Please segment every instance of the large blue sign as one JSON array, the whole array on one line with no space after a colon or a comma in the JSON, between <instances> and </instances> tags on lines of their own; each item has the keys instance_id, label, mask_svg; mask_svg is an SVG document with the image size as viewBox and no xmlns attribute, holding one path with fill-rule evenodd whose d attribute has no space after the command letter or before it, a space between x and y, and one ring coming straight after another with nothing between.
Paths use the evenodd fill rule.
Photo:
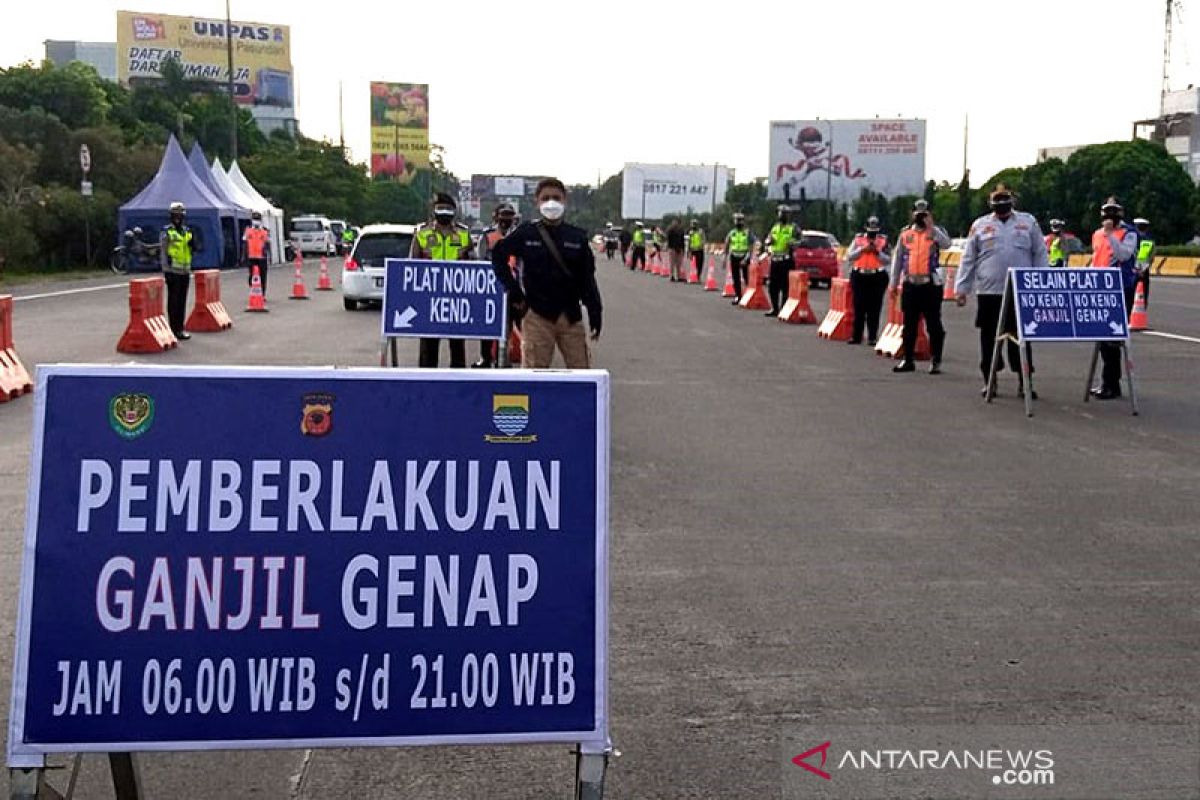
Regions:
<instances>
[{"instance_id":1,"label":"large blue sign","mask_svg":"<svg viewBox=\"0 0 1200 800\"><path fill-rule=\"evenodd\" d=\"M1087 268L1083 269L1015 269L1010 272L1017 313L1019 336L1022 341L1126 341L1128 337L1127 315L1120 271L1116 269Z\"/></svg>"},{"instance_id":2,"label":"large blue sign","mask_svg":"<svg viewBox=\"0 0 1200 800\"><path fill-rule=\"evenodd\" d=\"M98 367L40 367L9 735L9 765L31 764L48 752L570 741L601 747L607 740L606 678L608 377L604 372L487 375L456 371Z\"/></svg>"},{"instance_id":3,"label":"large blue sign","mask_svg":"<svg viewBox=\"0 0 1200 800\"><path fill-rule=\"evenodd\" d=\"M386 259L385 297L383 303L382 325L384 337L416 337L501 339L505 336L507 308L504 288L497 280L490 262L466 261L437 261L406 259Z\"/></svg>"}]
</instances>

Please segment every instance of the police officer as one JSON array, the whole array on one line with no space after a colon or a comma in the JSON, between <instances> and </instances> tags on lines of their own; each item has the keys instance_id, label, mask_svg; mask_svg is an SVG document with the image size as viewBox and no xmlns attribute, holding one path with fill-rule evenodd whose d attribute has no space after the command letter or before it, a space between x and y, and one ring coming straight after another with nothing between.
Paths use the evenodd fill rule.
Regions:
<instances>
[{"instance_id":1,"label":"police officer","mask_svg":"<svg viewBox=\"0 0 1200 800\"><path fill-rule=\"evenodd\" d=\"M419 227L412 241L410 258L449 261L471 259L471 243L469 231L465 226L456 222L457 207L454 198L445 193L437 193L434 199L432 222ZM419 366L437 368L439 359L440 338L421 338L419 344ZM450 367L461 368L466 366L465 341L461 339L449 339Z\"/></svg>"},{"instance_id":2,"label":"police officer","mask_svg":"<svg viewBox=\"0 0 1200 800\"><path fill-rule=\"evenodd\" d=\"M516 214L514 206L508 201L499 203L493 213L492 225L487 228L480 237L477 247L476 256L480 261L490 261L495 244L514 229ZM480 340L480 359L473 364L473 368L490 368L497 364L499 347L495 340ZM510 304L508 322L510 329L514 322L511 305ZM515 260L509 266L516 270Z\"/></svg>"},{"instance_id":3,"label":"police officer","mask_svg":"<svg viewBox=\"0 0 1200 800\"><path fill-rule=\"evenodd\" d=\"M998 324L1010 270L1020 268L1050 268L1045 240L1036 219L1030 214L1015 210L1012 192L1001 183L989 195L991 213L975 220L969 231L955 286L956 303L961 307L966 304L968 295L973 292L977 295L977 310L975 322L980 334L980 367L985 383L981 393L986 396ZM1023 396L1024 386L1018 345L1010 339L1007 345L1009 368L1018 375L1018 394ZM1017 332L1016 309L1010 305L1004 319L1004 332L1013 334ZM1003 353L1000 353L997 374L1003 370ZM1032 372L1032 355L1027 345L1026 355ZM1030 399L1037 399L1035 391Z\"/></svg>"},{"instance_id":4,"label":"police officer","mask_svg":"<svg viewBox=\"0 0 1200 800\"><path fill-rule=\"evenodd\" d=\"M1145 302L1148 308L1150 293L1150 279L1155 250L1155 242L1150 233L1150 223L1148 219L1138 217L1133 221L1138 233L1138 241L1137 262L1138 278L1137 283L1141 285Z\"/></svg>"},{"instance_id":5,"label":"police officer","mask_svg":"<svg viewBox=\"0 0 1200 800\"><path fill-rule=\"evenodd\" d=\"M853 329L848 344L861 344L865 326L872 347L876 343L879 327L881 307L889 282L887 267L891 257L887 236L881 233L878 217L870 216L862 233L856 235L847 254L853 301Z\"/></svg>"},{"instance_id":6,"label":"police officer","mask_svg":"<svg viewBox=\"0 0 1200 800\"><path fill-rule=\"evenodd\" d=\"M181 202L175 201L169 205L169 224L163 228L160 238L160 258L165 280L167 313L170 328L179 341L192 338L184 329L187 299L190 284L193 255L200 250L193 230L185 224L186 210Z\"/></svg>"},{"instance_id":7,"label":"police officer","mask_svg":"<svg viewBox=\"0 0 1200 800\"><path fill-rule=\"evenodd\" d=\"M1070 252L1069 241L1070 235L1066 232L1064 222L1059 219L1050 219L1049 224L1050 233L1046 235L1044 240L1048 253L1049 266L1053 268L1063 268L1067 266L1067 258Z\"/></svg>"},{"instance_id":8,"label":"police officer","mask_svg":"<svg viewBox=\"0 0 1200 800\"><path fill-rule=\"evenodd\" d=\"M519 309L527 309L522 322L522 364L528 368L549 368L557 347L568 369L591 367L591 356L582 320L581 304L587 309L592 341L599 338L602 322L602 304L595 278L595 262L586 231L564 222L567 195L565 185L557 178L544 178L538 182L535 193L541 219L522 224L495 245L491 260L497 276ZM518 258L521 265L520 281L509 268L509 258Z\"/></svg>"},{"instance_id":9,"label":"police officer","mask_svg":"<svg viewBox=\"0 0 1200 800\"><path fill-rule=\"evenodd\" d=\"M618 249L619 240L617 232L611 222L607 222L603 236L604 249L607 260L612 261Z\"/></svg>"},{"instance_id":10,"label":"police officer","mask_svg":"<svg viewBox=\"0 0 1200 800\"><path fill-rule=\"evenodd\" d=\"M765 314L769 317L778 316L788 289L789 275L794 263L793 252L800 238L800 231L790 220L790 211L787 206L779 205L777 212L777 221L772 227L764 243L764 247L770 254L770 269L768 279L768 290L772 309Z\"/></svg>"},{"instance_id":11,"label":"police officer","mask_svg":"<svg viewBox=\"0 0 1200 800\"><path fill-rule=\"evenodd\" d=\"M349 254L353 246L355 238L355 231L348 223L343 229L341 236L343 249L343 253Z\"/></svg>"},{"instance_id":12,"label":"police officer","mask_svg":"<svg viewBox=\"0 0 1200 800\"><path fill-rule=\"evenodd\" d=\"M636 270L639 262L644 270L646 263L647 233L643 224L641 221L636 221L634 230L631 241L632 251L631 257L629 263L629 270Z\"/></svg>"},{"instance_id":13,"label":"police officer","mask_svg":"<svg viewBox=\"0 0 1200 800\"><path fill-rule=\"evenodd\" d=\"M692 220L690 223L688 237L688 249L692 260L695 266L697 276L702 279L704 266L705 246L705 235L697 220Z\"/></svg>"},{"instance_id":14,"label":"police officer","mask_svg":"<svg viewBox=\"0 0 1200 800\"><path fill-rule=\"evenodd\" d=\"M900 233L893 255L890 288L900 287L903 316L903 360L892 368L894 372L915 372L915 352L920 318L924 317L932 353L931 374L940 374L945 332L941 321L942 285L944 281L940 265L940 249L951 245L951 240L944 230L935 225L926 201L918 200L914 205L911 224Z\"/></svg>"},{"instance_id":15,"label":"police officer","mask_svg":"<svg viewBox=\"0 0 1200 800\"><path fill-rule=\"evenodd\" d=\"M246 228L243 234L243 243L248 272L248 285L252 285L254 270L258 267L260 278L260 286L265 297L267 286L267 266L269 262L271 247L269 230L263 226L261 213L255 210L252 215L252 225Z\"/></svg>"},{"instance_id":16,"label":"police officer","mask_svg":"<svg viewBox=\"0 0 1200 800\"><path fill-rule=\"evenodd\" d=\"M731 273L735 294L732 305L739 305L743 283L748 283L748 266L753 250L756 238L746 225L744 212L735 212L733 216L733 226L726 238L724 244L726 255Z\"/></svg>"},{"instance_id":17,"label":"police officer","mask_svg":"<svg viewBox=\"0 0 1200 800\"><path fill-rule=\"evenodd\" d=\"M1115 197L1110 197L1101 207L1101 227L1094 232L1092 239L1093 267L1116 267L1120 269L1125 298L1127 316L1131 311L1138 277L1137 262L1139 247L1139 235L1136 227L1124 221L1124 209ZM1120 345L1105 343L1100 345L1100 353L1103 363L1101 385L1090 390L1096 398L1102 400L1116 399L1122 396L1120 385L1122 374Z\"/></svg>"}]
</instances>

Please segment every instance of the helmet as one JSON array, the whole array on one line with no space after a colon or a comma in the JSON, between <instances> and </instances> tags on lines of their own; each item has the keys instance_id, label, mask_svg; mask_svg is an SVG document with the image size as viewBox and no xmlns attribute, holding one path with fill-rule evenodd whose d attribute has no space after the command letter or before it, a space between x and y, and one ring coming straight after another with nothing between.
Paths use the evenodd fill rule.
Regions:
<instances>
[{"instance_id":1,"label":"helmet","mask_svg":"<svg viewBox=\"0 0 1200 800\"><path fill-rule=\"evenodd\" d=\"M612 228L613 226L614 225L610 222L606 222L606 228Z\"/></svg>"},{"instance_id":2,"label":"helmet","mask_svg":"<svg viewBox=\"0 0 1200 800\"><path fill-rule=\"evenodd\" d=\"M877 232L880 228L879 220L877 216L871 215L866 222L866 231Z\"/></svg>"},{"instance_id":3,"label":"helmet","mask_svg":"<svg viewBox=\"0 0 1200 800\"><path fill-rule=\"evenodd\" d=\"M698 221L694 219L690 221L690 227L694 228L698 227Z\"/></svg>"},{"instance_id":4,"label":"helmet","mask_svg":"<svg viewBox=\"0 0 1200 800\"><path fill-rule=\"evenodd\" d=\"M745 219L745 216L743 212L735 212L733 215L733 219L736 221Z\"/></svg>"},{"instance_id":5,"label":"helmet","mask_svg":"<svg viewBox=\"0 0 1200 800\"><path fill-rule=\"evenodd\" d=\"M919 199L914 202L913 207L913 211L919 213L924 212L928 212L928 202L923 199Z\"/></svg>"},{"instance_id":6,"label":"helmet","mask_svg":"<svg viewBox=\"0 0 1200 800\"><path fill-rule=\"evenodd\" d=\"M1100 209L1102 213L1113 212L1123 215L1123 208L1114 196L1110 196L1101 206Z\"/></svg>"},{"instance_id":7,"label":"helmet","mask_svg":"<svg viewBox=\"0 0 1200 800\"><path fill-rule=\"evenodd\" d=\"M1049 226L1051 230L1056 232L1062 230L1064 226L1064 222L1059 219L1051 219L1049 222Z\"/></svg>"},{"instance_id":8,"label":"helmet","mask_svg":"<svg viewBox=\"0 0 1200 800\"><path fill-rule=\"evenodd\" d=\"M511 202L504 201L498 204L494 212L497 217L502 216L515 216L516 212L515 208Z\"/></svg>"},{"instance_id":9,"label":"helmet","mask_svg":"<svg viewBox=\"0 0 1200 800\"><path fill-rule=\"evenodd\" d=\"M140 238L143 234L143 229L140 227L134 227L132 230L133 235Z\"/></svg>"},{"instance_id":10,"label":"helmet","mask_svg":"<svg viewBox=\"0 0 1200 800\"><path fill-rule=\"evenodd\" d=\"M170 214L185 214L186 210L182 202L176 201L170 204L168 209Z\"/></svg>"},{"instance_id":11,"label":"helmet","mask_svg":"<svg viewBox=\"0 0 1200 800\"><path fill-rule=\"evenodd\" d=\"M644 227L644 226L642 221L635 221L635 226L636 228L640 228Z\"/></svg>"},{"instance_id":12,"label":"helmet","mask_svg":"<svg viewBox=\"0 0 1200 800\"><path fill-rule=\"evenodd\" d=\"M1150 221L1145 218L1139 217L1134 219L1135 226L1142 227L1150 227Z\"/></svg>"}]
</instances>

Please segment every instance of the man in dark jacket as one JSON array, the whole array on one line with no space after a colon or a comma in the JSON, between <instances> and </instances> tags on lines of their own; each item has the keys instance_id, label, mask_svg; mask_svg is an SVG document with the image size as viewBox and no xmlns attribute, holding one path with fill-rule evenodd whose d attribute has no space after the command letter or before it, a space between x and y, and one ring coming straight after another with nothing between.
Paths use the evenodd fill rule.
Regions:
<instances>
[{"instance_id":1,"label":"man in dark jacket","mask_svg":"<svg viewBox=\"0 0 1200 800\"><path fill-rule=\"evenodd\" d=\"M529 368L549 368L556 349L561 351L566 368L590 368L591 356L582 320L581 304L587 308L591 339L595 341L601 332L602 304L595 278L595 265L587 231L563 222L566 206L566 187L557 178L544 178L538 183L535 196L540 219L522 224L506 237L497 242L492 250L491 259L497 278L505 287L513 304L523 313L527 308L522 324L522 365ZM519 282L509 267L510 256L518 257L521 265Z\"/></svg>"}]
</instances>

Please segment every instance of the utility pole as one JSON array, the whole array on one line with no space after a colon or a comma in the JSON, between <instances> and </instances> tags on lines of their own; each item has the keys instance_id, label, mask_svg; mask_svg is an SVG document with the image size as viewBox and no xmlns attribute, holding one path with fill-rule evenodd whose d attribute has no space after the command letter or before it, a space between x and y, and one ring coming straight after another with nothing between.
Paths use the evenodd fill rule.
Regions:
<instances>
[{"instance_id":1,"label":"utility pole","mask_svg":"<svg viewBox=\"0 0 1200 800\"><path fill-rule=\"evenodd\" d=\"M339 80L338 89L339 87L339 142L344 158L345 156L344 118L343 93L343 82Z\"/></svg>"},{"instance_id":2,"label":"utility pole","mask_svg":"<svg viewBox=\"0 0 1200 800\"><path fill-rule=\"evenodd\" d=\"M226 22L225 26L227 57L228 79L227 85L231 111L230 154L230 160L236 160L238 156L238 124L239 118L235 95L233 45L230 0L226 0Z\"/></svg>"}]
</instances>

